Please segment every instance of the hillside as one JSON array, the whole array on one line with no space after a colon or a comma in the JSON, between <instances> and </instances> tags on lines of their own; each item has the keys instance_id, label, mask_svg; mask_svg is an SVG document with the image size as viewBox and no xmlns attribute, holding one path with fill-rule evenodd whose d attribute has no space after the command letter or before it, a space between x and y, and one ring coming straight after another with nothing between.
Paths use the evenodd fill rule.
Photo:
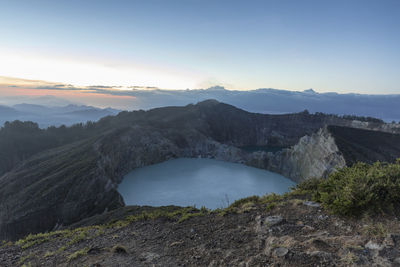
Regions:
<instances>
[{"instance_id":1,"label":"hillside","mask_svg":"<svg viewBox=\"0 0 400 267\"><path fill-rule=\"evenodd\" d=\"M372 163L378 160L383 161L393 162L400 156L400 140L398 134L386 133L381 133L374 131L365 130L353 128L348 128L336 126L328 126L329 130L335 138L335 141L344 157L348 165L351 165L358 161Z\"/></svg>"},{"instance_id":2,"label":"hillside","mask_svg":"<svg viewBox=\"0 0 400 267\"><path fill-rule=\"evenodd\" d=\"M269 115L250 113L214 100L210 100L183 107L167 107L148 111L122 112L114 117L107 117L87 127L57 128L56 141L53 147L41 146L35 148L34 153L25 156L23 149L18 159L7 167L9 171L0 177L0 239L15 239L27 235L73 224L91 216L124 206L123 200L116 189L124 175L136 168L161 162L172 158L185 157L204 157L241 163L278 172L296 181L300 181L313 177L325 176L339 168L344 167L347 163L340 146L335 143L335 136L326 125L340 125L345 133L351 127L363 128L359 135L365 131L379 137L388 133L398 132L400 128L380 122L364 122L351 120L336 116L304 112L284 115ZM249 152L240 148L245 146L287 147L275 153L261 151ZM39 135L23 139L35 144L41 144L53 130L39 131ZM370 155L370 162L379 159L392 160L395 154L387 156L379 152ZM393 143L383 143L383 152L387 151ZM398 134L392 134L397 141L400 137ZM11 135L11 140L19 135Z\"/></svg>"}]
</instances>

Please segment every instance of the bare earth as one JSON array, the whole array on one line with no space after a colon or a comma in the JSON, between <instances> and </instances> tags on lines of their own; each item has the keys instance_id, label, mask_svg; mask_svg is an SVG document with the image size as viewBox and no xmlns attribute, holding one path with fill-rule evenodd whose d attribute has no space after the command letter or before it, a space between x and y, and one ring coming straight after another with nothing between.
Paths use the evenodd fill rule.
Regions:
<instances>
[{"instance_id":1,"label":"bare earth","mask_svg":"<svg viewBox=\"0 0 400 267\"><path fill-rule=\"evenodd\" d=\"M216 212L190 218L180 223L176 218L161 218L136 221L124 226L105 228L95 228L88 230L78 238L73 236L68 237L56 234L45 240L24 248L22 243L4 243L0 249L0 266L84 266L354 266L400 266L400 225L397 218L359 218L347 219L327 214L318 204L297 199L281 200L271 211L267 211L266 205L247 203L233 212L222 215Z\"/></svg>"}]
</instances>

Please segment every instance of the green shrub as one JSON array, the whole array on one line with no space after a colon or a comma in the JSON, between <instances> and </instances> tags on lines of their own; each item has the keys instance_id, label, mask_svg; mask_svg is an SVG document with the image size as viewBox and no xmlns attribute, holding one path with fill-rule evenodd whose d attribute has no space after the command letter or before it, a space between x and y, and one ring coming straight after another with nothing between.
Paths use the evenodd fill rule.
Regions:
<instances>
[{"instance_id":1,"label":"green shrub","mask_svg":"<svg viewBox=\"0 0 400 267\"><path fill-rule=\"evenodd\" d=\"M191 217L200 216L210 213L210 211L204 207L200 211L194 207L190 207L180 208L174 211L171 211L162 207L161 207L149 212L145 211L139 214L127 216L125 219L110 223L105 227L112 228L122 228L127 226L132 223L137 221L150 220L154 220L160 218L165 218L174 220L178 220L178 222L182 222Z\"/></svg>"},{"instance_id":2,"label":"green shrub","mask_svg":"<svg viewBox=\"0 0 400 267\"><path fill-rule=\"evenodd\" d=\"M311 195L313 200L321 203L335 214L354 216L365 213L370 214L395 213L399 213L400 195L400 166L399 162L395 164L377 162L371 165L364 163L357 163L351 167L347 167L332 174L326 179L314 179L306 181L298 185L294 191L300 192Z\"/></svg>"},{"instance_id":3,"label":"green shrub","mask_svg":"<svg viewBox=\"0 0 400 267\"><path fill-rule=\"evenodd\" d=\"M28 260L33 258L34 256L35 255L31 253L31 254L26 255L21 257L19 261L19 264L23 264L24 263ZM31 264L29 261L28 266L31 266Z\"/></svg>"},{"instance_id":4,"label":"green shrub","mask_svg":"<svg viewBox=\"0 0 400 267\"><path fill-rule=\"evenodd\" d=\"M318 190L318 186L321 182L321 179L315 178L310 178L298 184L289 194L292 195L304 195L311 194L311 195L317 191Z\"/></svg>"},{"instance_id":5,"label":"green shrub","mask_svg":"<svg viewBox=\"0 0 400 267\"><path fill-rule=\"evenodd\" d=\"M267 204L266 209L267 213L268 212L274 209L277 205L274 201L273 203Z\"/></svg>"},{"instance_id":6,"label":"green shrub","mask_svg":"<svg viewBox=\"0 0 400 267\"><path fill-rule=\"evenodd\" d=\"M87 253L89 250L89 248L85 248L87 247L84 248L73 253L67 257L68 262L69 261L72 261L82 256L88 255L87 254Z\"/></svg>"},{"instance_id":7,"label":"green shrub","mask_svg":"<svg viewBox=\"0 0 400 267\"><path fill-rule=\"evenodd\" d=\"M9 247L13 245L13 242L9 241L7 241L3 240L1 246L0 244L0 248L2 248Z\"/></svg>"},{"instance_id":8,"label":"green shrub","mask_svg":"<svg viewBox=\"0 0 400 267\"><path fill-rule=\"evenodd\" d=\"M56 252L56 253L60 253L66 250L68 248L65 246L63 246L59 248Z\"/></svg>"},{"instance_id":9,"label":"green shrub","mask_svg":"<svg viewBox=\"0 0 400 267\"><path fill-rule=\"evenodd\" d=\"M267 195L265 195L260 198L260 203L263 204L270 204L278 202L284 198L284 196L273 193Z\"/></svg>"},{"instance_id":10,"label":"green shrub","mask_svg":"<svg viewBox=\"0 0 400 267\"><path fill-rule=\"evenodd\" d=\"M198 213L187 213L183 214L179 220L178 219L178 223L184 222L185 221L189 219L194 217L205 216L206 213L196 212Z\"/></svg>"},{"instance_id":11,"label":"green shrub","mask_svg":"<svg viewBox=\"0 0 400 267\"><path fill-rule=\"evenodd\" d=\"M47 251L44 256L44 258L47 258L53 256L57 253L56 251L52 251L51 253L51 251Z\"/></svg>"},{"instance_id":12,"label":"green shrub","mask_svg":"<svg viewBox=\"0 0 400 267\"><path fill-rule=\"evenodd\" d=\"M260 197L255 195L249 197L240 199L235 201L235 202L230 205L230 208L238 208L242 206L244 204L250 202L254 203L258 203Z\"/></svg>"},{"instance_id":13,"label":"green shrub","mask_svg":"<svg viewBox=\"0 0 400 267\"><path fill-rule=\"evenodd\" d=\"M42 233L38 234L34 234L36 235L30 234L26 237L15 242L15 244L19 246L23 249L27 249L33 246L35 246L41 244L50 240L50 234L48 233Z\"/></svg>"},{"instance_id":14,"label":"green shrub","mask_svg":"<svg viewBox=\"0 0 400 267\"><path fill-rule=\"evenodd\" d=\"M83 228L77 228L81 231L76 231L76 233L73 237L67 244L67 246L71 246L72 245L80 242L84 240L88 237L88 233L85 228L83 231Z\"/></svg>"}]
</instances>

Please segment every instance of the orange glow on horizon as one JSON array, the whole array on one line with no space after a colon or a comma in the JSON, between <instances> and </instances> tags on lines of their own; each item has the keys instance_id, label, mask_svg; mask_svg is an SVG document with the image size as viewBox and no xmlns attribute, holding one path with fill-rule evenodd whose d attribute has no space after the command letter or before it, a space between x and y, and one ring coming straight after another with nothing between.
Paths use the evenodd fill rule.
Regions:
<instances>
[{"instance_id":1,"label":"orange glow on horizon","mask_svg":"<svg viewBox=\"0 0 400 267\"><path fill-rule=\"evenodd\" d=\"M134 96L128 96L114 95L96 92L92 90L62 90L40 89L23 88L5 87L0 87L1 95L4 96L44 96L49 95L61 97L75 97L73 98L80 97L93 97L97 98L99 97L103 98L116 99L134 99Z\"/></svg>"}]
</instances>

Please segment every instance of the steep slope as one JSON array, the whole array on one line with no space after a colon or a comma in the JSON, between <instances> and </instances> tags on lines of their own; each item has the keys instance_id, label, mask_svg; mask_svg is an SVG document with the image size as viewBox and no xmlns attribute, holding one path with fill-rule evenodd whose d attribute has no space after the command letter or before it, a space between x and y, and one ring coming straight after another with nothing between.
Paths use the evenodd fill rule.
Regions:
<instances>
[{"instance_id":1,"label":"steep slope","mask_svg":"<svg viewBox=\"0 0 400 267\"><path fill-rule=\"evenodd\" d=\"M347 164L350 165L358 161L372 163L376 161L389 162L394 162L400 155L400 134L385 133L367 130L334 126L329 126L328 129L332 134L338 147L342 154Z\"/></svg>"},{"instance_id":2,"label":"steep slope","mask_svg":"<svg viewBox=\"0 0 400 267\"><path fill-rule=\"evenodd\" d=\"M94 124L90 123L86 124L87 125L78 124L71 127L51 127L47 129L40 129L37 123L29 122L14 121L10 123L6 121L5 125L0 130L0 176L16 167L25 160L38 153L41 153L47 150L62 146L76 141L83 140L91 136L95 135L95 133L101 130L99 127L94 127Z\"/></svg>"},{"instance_id":3,"label":"steep slope","mask_svg":"<svg viewBox=\"0 0 400 267\"><path fill-rule=\"evenodd\" d=\"M18 236L42 229L53 229L58 224L74 222L78 217L83 218L92 214L103 212L105 207L115 208L120 206L122 202L118 194L110 188L105 187L108 181L104 176L101 169L96 168L98 157L93 150L88 147L93 141L84 144L79 143L44 153L39 157L34 157L20 168L8 173L0 178L0 195L2 199L0 214L1 218L0 225L1 235L7 237Z\"/></svg>"}]
</instances>

